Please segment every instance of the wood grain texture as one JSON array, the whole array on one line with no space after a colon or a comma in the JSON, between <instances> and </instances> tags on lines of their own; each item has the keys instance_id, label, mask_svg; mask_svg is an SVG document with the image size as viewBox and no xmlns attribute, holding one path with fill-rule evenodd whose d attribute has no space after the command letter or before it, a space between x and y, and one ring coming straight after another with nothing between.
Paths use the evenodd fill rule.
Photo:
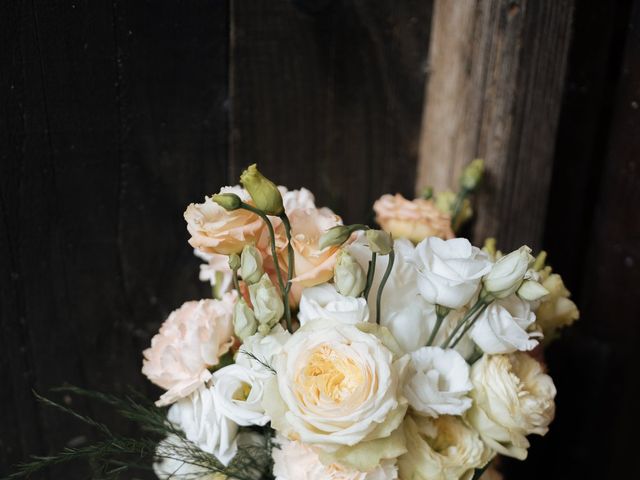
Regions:
<instances>
[{"instance_id":1,"label":"wood grain texture","mask_svg":"<svg viewBox=\"0 0 640 480\"><path fill-rule=\"evenodd\" d=\"M413 189L425 75L424 67L427 51L431 1L405 0L394 2L365 2L360 0L324 2L308 14L311 2L278 0L231 0L231 69L230 86L232 93L230 153L230 179L235 180L244 166L257 161L269 176L294 189L304 185L316 193L319 204L330 206L342 214L346 222L370 220L372 202L381 194L392 190L410 194Z\"/></svg>"},{"instance_id":2,"label":"wood grain texture","mask_svg":"<svg viewBox=\"0 0 640 480\"><path fill-rule=\"evenodd\" d=\"M186 242L187 236L181 215L186 205L226 183L227 67L228 14L226 2L190 2L177 8L173 2L14 2L2 11L2 90L8 111L2 117L0 194L2 221L0 231L0 274L2 279L0 317L2 335L0 357L4 385L0 394L5 410L16 414L0 416L0 476L29 453L49 453L70 444L82 444L88 433L86 427L34 404L31 387L41 392L67 382L95 389L118 392L130 385L156 396L140 373L141 352L168 313L185 301L207 292L197 279L198 264ZM120 416L97 411L91 412L117 429L130 428ZM47 478L83 478L82 471L73 467L53 470ZM70 396L64 400L86 412L92 409Z\"/></svg>"},{"instance_id":3,"label":"wood grain texture","mask_svg":"<svg viewBox=\"0 0 640 480\"><path fill-rule=\"evenodd\" d=\"M487 169L485 185L476 202L478 214L473 233L476 240L481 241L488 236L497 236L500 246L505 249L524 244L539 247L541 242L551 170L557 122L561 100L570 37L573 0L550 1L465 0L458 2L443 1L435 1L429 65L430 73L422 131L419 168L416 191L429 184L439 189L455 186L461 170L473 158L485 158Z\"/></svg>"}]
</instances>

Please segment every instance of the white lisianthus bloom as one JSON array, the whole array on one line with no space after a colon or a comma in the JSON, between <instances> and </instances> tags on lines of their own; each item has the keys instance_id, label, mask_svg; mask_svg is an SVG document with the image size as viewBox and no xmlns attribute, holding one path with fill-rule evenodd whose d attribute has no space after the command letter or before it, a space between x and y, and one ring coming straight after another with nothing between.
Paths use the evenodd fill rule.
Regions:
<instances>
[{"instance_id":1,"label":"white lisianthus bloom","mask_svg":"<svg viewBox=\"0 0 640 480\"><path fill-rule=\"evenodd\" d=\"M167 416L167 420L182 430L187 438L205 452L213 454L223 465L228 465L237 452L237 443L236 438L238 431L238 425L222 414L215 401L213 388L201 387L186 398L174 404L169 410Z\"/></svg>"},{"instance_id":2,"label":"white lisianthus bloom","mask_svg":"<svg viewBox=\"0 0 640 480\"><path fill-rule=\"evenodd\" d=\"M231 364L213 373L213 385L212 389L215 402L219 412L240 426L258 425L263 426L269 422L269 418L265 413L262 404L264 385L267 378L264 374L259 374L250 368L236 364Z\"/></svg>"},{"instance_id":3,"label":"white lisianthus bloom","mask_svg":"<svg viewBox=\"0 0 640 480\"><path fill-rule=\"evenodd\" d=\"M481 313L474 326L470 331L469 335L482 351L489 354L500 354L531 350L539 344L537 338L542 335L538 332L528 333L527 329L536 321L536 316L532 311L529 303L521 299L516 294L492 303Z\"/></svg>"},{"instance_id":4,"label":"white lisianthus bloom","mask_svg":"<svg viewBox=\"0 0 640 480\"><path fill-rule=\"evenodd\" d=\"M526 436L530 434L545 435L548 430L548 426L553 419L555 411L554 401L556 390L551 377L545 374L540 363L525 353L518 352L510 355L485 355L471 367L471 378L474 388L471 393L474 402L471 409L466 412L466 419L480 434L487 445L502 454L523 460L527 457L527 450L529 443Z\"/></svg>"},{"instance_id":5,"label":"white lisianthus bloom","mask_svg":"<svg viewBox=\"0 0 640 480\"><path fill-rule=\"evenodd\" d=\"M469 480L473 477L475 469L484 467L492 458L493 452L485 446L478 433L467 426L460 418L453 416L443 416L435 418L408 415L405 419L404 426L408 452L398 459L400 478L416 480Z\"/></svg>"},{"instance_id":6,"label":"white lisianthus bloom","mask_svg":"<svg viewBox=\"0 0 640 480\"><path fill-rule=\"evenodd\" d=\"M275 360L276 375L265 392L265 409L272 420L272 427L289 438L311 444L319 450L323 463L337 463L365 472L378 465L382 459L395 457L404 451L402 434L396 432L407 409L407 403L401 393L402 378L409 357L399 358L390 348L397 350L397 346L386 329L373 324L348 325L332 319L308 321L291 337Z\"/></svg>"},{"instance_id":7,"label":"white lisianthus bloom","mask_svg":"<svg viewBox=\"0 0 640 480\"><path fill-rule=\"evenodd\" d=\"M281 297L278 291L269 278L267 274L264 274L258 283L249 285L249 293L255 317L260 325L258 328L261 333L267 334L276 323L281 319L284 312L284 305Z\"/></svg>"},{"instance_id":8,"label":"white lisianthus bloom","mask_svg":"<svg viewBox=\"0 0 640 480\"><path fill-rule=\"evenodd\" d=\"M404 393L414 411L420 414L433 417L441 415L462 415L471 405L471 400L467 395L472 387L469 377L469 366L462 356L454 350L447 350L437 347L424 347L412 353L408 373L407 381L404 385Z\"/></svg>"},{"instance_id":9,"label":"white lisianthus bloom","mask_svg":"<svg viewBox=\"0 0 640 480\"><path fill-rule=\"evenodd\" d=\"M413 257L414 247L407 239L399 239L394 241L395 262L382 294L380 324L388 328L401 347L406 352L411 352L425 345L436 320L435 307L424 300L419 294L417 288L417 271L414 265L409 260ZM381 281L388 264L389 256L377 256L375 273L369 295L368 305L371 319L376 319L376 298ZM348 251L365 271L371 258L371 252L367 246L365 236L360 234L356 240L348 247Z\"/></svg>"},{"instance_id":10,"label":"white lisianthus bloom","mask_svg":"<svg viewBox=\"0 0 640 480\"><path fill-rule=\"evenodd\" d=\"M237 365L241 365L251 369L258 373L263 375L274 374L272 367L275 356L282 352L284 346L291 335L279 325L275 325L268 335L257 333L245 339L235 359Z\"/></svg>"},{"instance_id":11,"label":"white lisianthus bloom","mask_svg":"<svg viewBox=\"0 0 640 480\"><path fill-rule=\"evenodd\" d=\"M468 240L461 238L456 238L446 241L436 237L430 237L417 244L413 260L418 270L418 288L423 298L428 302L450 308L457 309L467 304L478 292L481 278L491 270L491 263L487 255L476 247L472 246Z\"/></svg>"},{"instance_id":12,"label":"white lisianthus bloom","mask_svg":"<svg viewBox=\"0 0 640 480\"><path fill-rule=\"evenodd\" d=\"M495 298L505 298L516 292L520 287L524 280L530 265L534 260L530 247L523 246L518 249L499 259L493 266L490 272L483 278L484 289Z\"/></svg>"},{"instance_id":13,"label":"white lisianthus bloom","mask_svg":"<svg viewBox=\"0 0 640 480\"><path fill-rule=\"evenodd\" d=\"M311 320L315 320L325 318L332 318L346 324L355 324L361 322L367 322L369 318L369 312L367 304L364 298L357 298L341 295L332 284L324 284L304 289L300 301L298 317L301 325Z\"/></svg>"},{"instance_id":14,"label":"white lisianthus bloom","mask_svg":"<svg viewBox=\"0 0 640 480\"><path fill-rule=\"evenodd\" d=\"M382 461L380 465L368 472L362 472L346 468L337 464L324 465L317 454L309 446L297 441L290 441L280 435L275 441L280 447L273 449L274 466L273 470L276 480L398 480L398 472L394 459Z\"/></svg>"}]
</instances>

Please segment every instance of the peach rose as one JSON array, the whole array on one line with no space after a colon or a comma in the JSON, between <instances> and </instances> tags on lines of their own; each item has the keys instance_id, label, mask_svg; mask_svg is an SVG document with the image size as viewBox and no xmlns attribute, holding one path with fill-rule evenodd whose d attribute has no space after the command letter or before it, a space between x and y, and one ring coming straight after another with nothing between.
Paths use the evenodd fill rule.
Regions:
<instances>
[{"instance_id":1,"label":"peach rose","mask_svg":"<svg viewBox=\"0 0 640 480\"><path fill-rule=\"evenodd\" d=\"M214 202L210 197L206 197L203 204L190 204L183 215L187 223L187 228L191 236L189 240L190 245L204 252L228 255L241 252L243 247L248 243L255 243L264 227L264 222L259 216L244 209L239 209L232 211L228 211ZM219 193L236 193L243 201L248 203L250 199L246 191L239 187L223 187Z\"/></svg>"},{"instance_id":2,"label":"peach rose","mask_svg":"<svg viewBox=\"0 0 640 480\"><path fill-rule=\"evenodd\" d=\"M228 352L233 343L233 309L237 296L235 292L225 293L221 300L203 300L186 302L178 309L171 313L151 342L151 347L142 352L144 357L142 372L150 381L167 390L156 403L159 406L168 405L189 395L212 377L209 368L218 364L221 356Z\"/></svg>"},{"instance_id":3,"label":"peach rose","mask_svg":"<svg viewBox=\"0 0 640 480\"><path fill-rule=\"evenodd\" d=\"M373 208L376 214L376 221L384 230L389 232L396 238L406 238L416 243L430 236L435 236L445 239L449 239L455 236L451 228L451 219L449 215L439 210L433 201L420 198L409 200L405 198L400 194L392 195L386 194L375 202Z\"/></svg>"},{"instance_id":4,"label":"peach rose","mask_svg":"<svg viewBox=\"0 0 640 480\"><path fill-rule=\"evenodd\" d=\"M294 286L311 287L329 281L332 277L340 248L336 246L328 247L324 249L319 249L319 242L321 235L331 227L342 224L341 218L333 213L330 209L324 208L317 209L312 208L292 210L289 216L292 228L292 244L295 255L295 275L292 281ZM287 249L282 249L281 254L281 265L287 265Z\"/></svg>"}]
</instances>

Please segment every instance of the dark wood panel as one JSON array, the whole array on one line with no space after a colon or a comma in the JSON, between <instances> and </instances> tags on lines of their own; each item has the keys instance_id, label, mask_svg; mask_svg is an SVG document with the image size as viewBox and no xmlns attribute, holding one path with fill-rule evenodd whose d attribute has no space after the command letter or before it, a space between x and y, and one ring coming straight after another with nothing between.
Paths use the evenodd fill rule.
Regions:
<instances>
[{"instance_id":1,"label":"dark wood panel","mask_svg":"<svg viewBox=\"0 0 640 480\"><path fill-rule=\"evenodd\" d=\"M149 385L140 373L141 351L171 309L207 290L197 280L197 264L187 244L182 213L187 203L218 189L226 180L228 8L226 2L88 2L15 2L2 12L3 28L2 88L7 94L7 116L2 115L1 194L3 223L0 238L2 269L2 371L10 388L1 390L3 408L17 413L1 416L0 474L27 453L46 453L88 434L85 427L33 404L30 388L42 391L65 382L111 391L121 391L127 384L144 389ZM127 424L116 416L95 411L98 417L122 429ZM80 472L72 468L53 472L51 478L80 478Z\"/></svg>"},{"instance_id":2,"label":"dark wood panel","mask_svg":"<svg viewBox=\"0 0 640 480\"><path fill-rule=\"evenodd\" d=\"M277 0L231 0L231 84L232 93L230 155L230 175L234 180L243 167L257 161L268 175L291 187L307 186L316 193L319 203L331 206L349 222L370 220L372 201L389 190L412 194L422 105L431 5L431 1L367 2L359 0L316 2Z\"/></svg>"}]
</instances>

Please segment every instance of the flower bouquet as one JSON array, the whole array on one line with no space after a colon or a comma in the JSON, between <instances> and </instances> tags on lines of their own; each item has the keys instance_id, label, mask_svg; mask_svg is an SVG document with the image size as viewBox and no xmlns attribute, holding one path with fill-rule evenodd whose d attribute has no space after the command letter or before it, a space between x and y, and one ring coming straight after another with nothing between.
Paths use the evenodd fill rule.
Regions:
<instances>
[{"instance_id":1,"label":"flower bouquet","mask_svg":"<svg viewBox=\"0 0 640 480\"><path fill-rule=\"evenodd\" d=\"M281 480L360 479L480 479L498 454L525 460L531 434L545 435L554 416L555 385L531 351L579 316L560 277L546 265L544 252L534 258L526 245L504 256L490 239L481 250L453 233L471 216L468 197L480 180L483 163L475 161L463 173L460 192L427 193L414 201L386 194L374 205L380 230L362 224L344 225L332 210L316 207L313 195L305 189L291 191L268 180L253 165L243 172L238 187L226 187L200 204L189 205L185 213L192 248L205 262L199 277L212 283L212 298L185 303L171 314L144 352L143 373L164 391L154 407L132 396L124 399L72 389L106 402L145 426L150 438L123 439L108 432L101 450L67 450L68 457L87 456L103 466L102 473L116 476L149 456L159 479L274 479ZM23 466L17 476L43 466L36 460ZM61 456L47 457L54 464Z\"/></svg>"}]
</instances>

